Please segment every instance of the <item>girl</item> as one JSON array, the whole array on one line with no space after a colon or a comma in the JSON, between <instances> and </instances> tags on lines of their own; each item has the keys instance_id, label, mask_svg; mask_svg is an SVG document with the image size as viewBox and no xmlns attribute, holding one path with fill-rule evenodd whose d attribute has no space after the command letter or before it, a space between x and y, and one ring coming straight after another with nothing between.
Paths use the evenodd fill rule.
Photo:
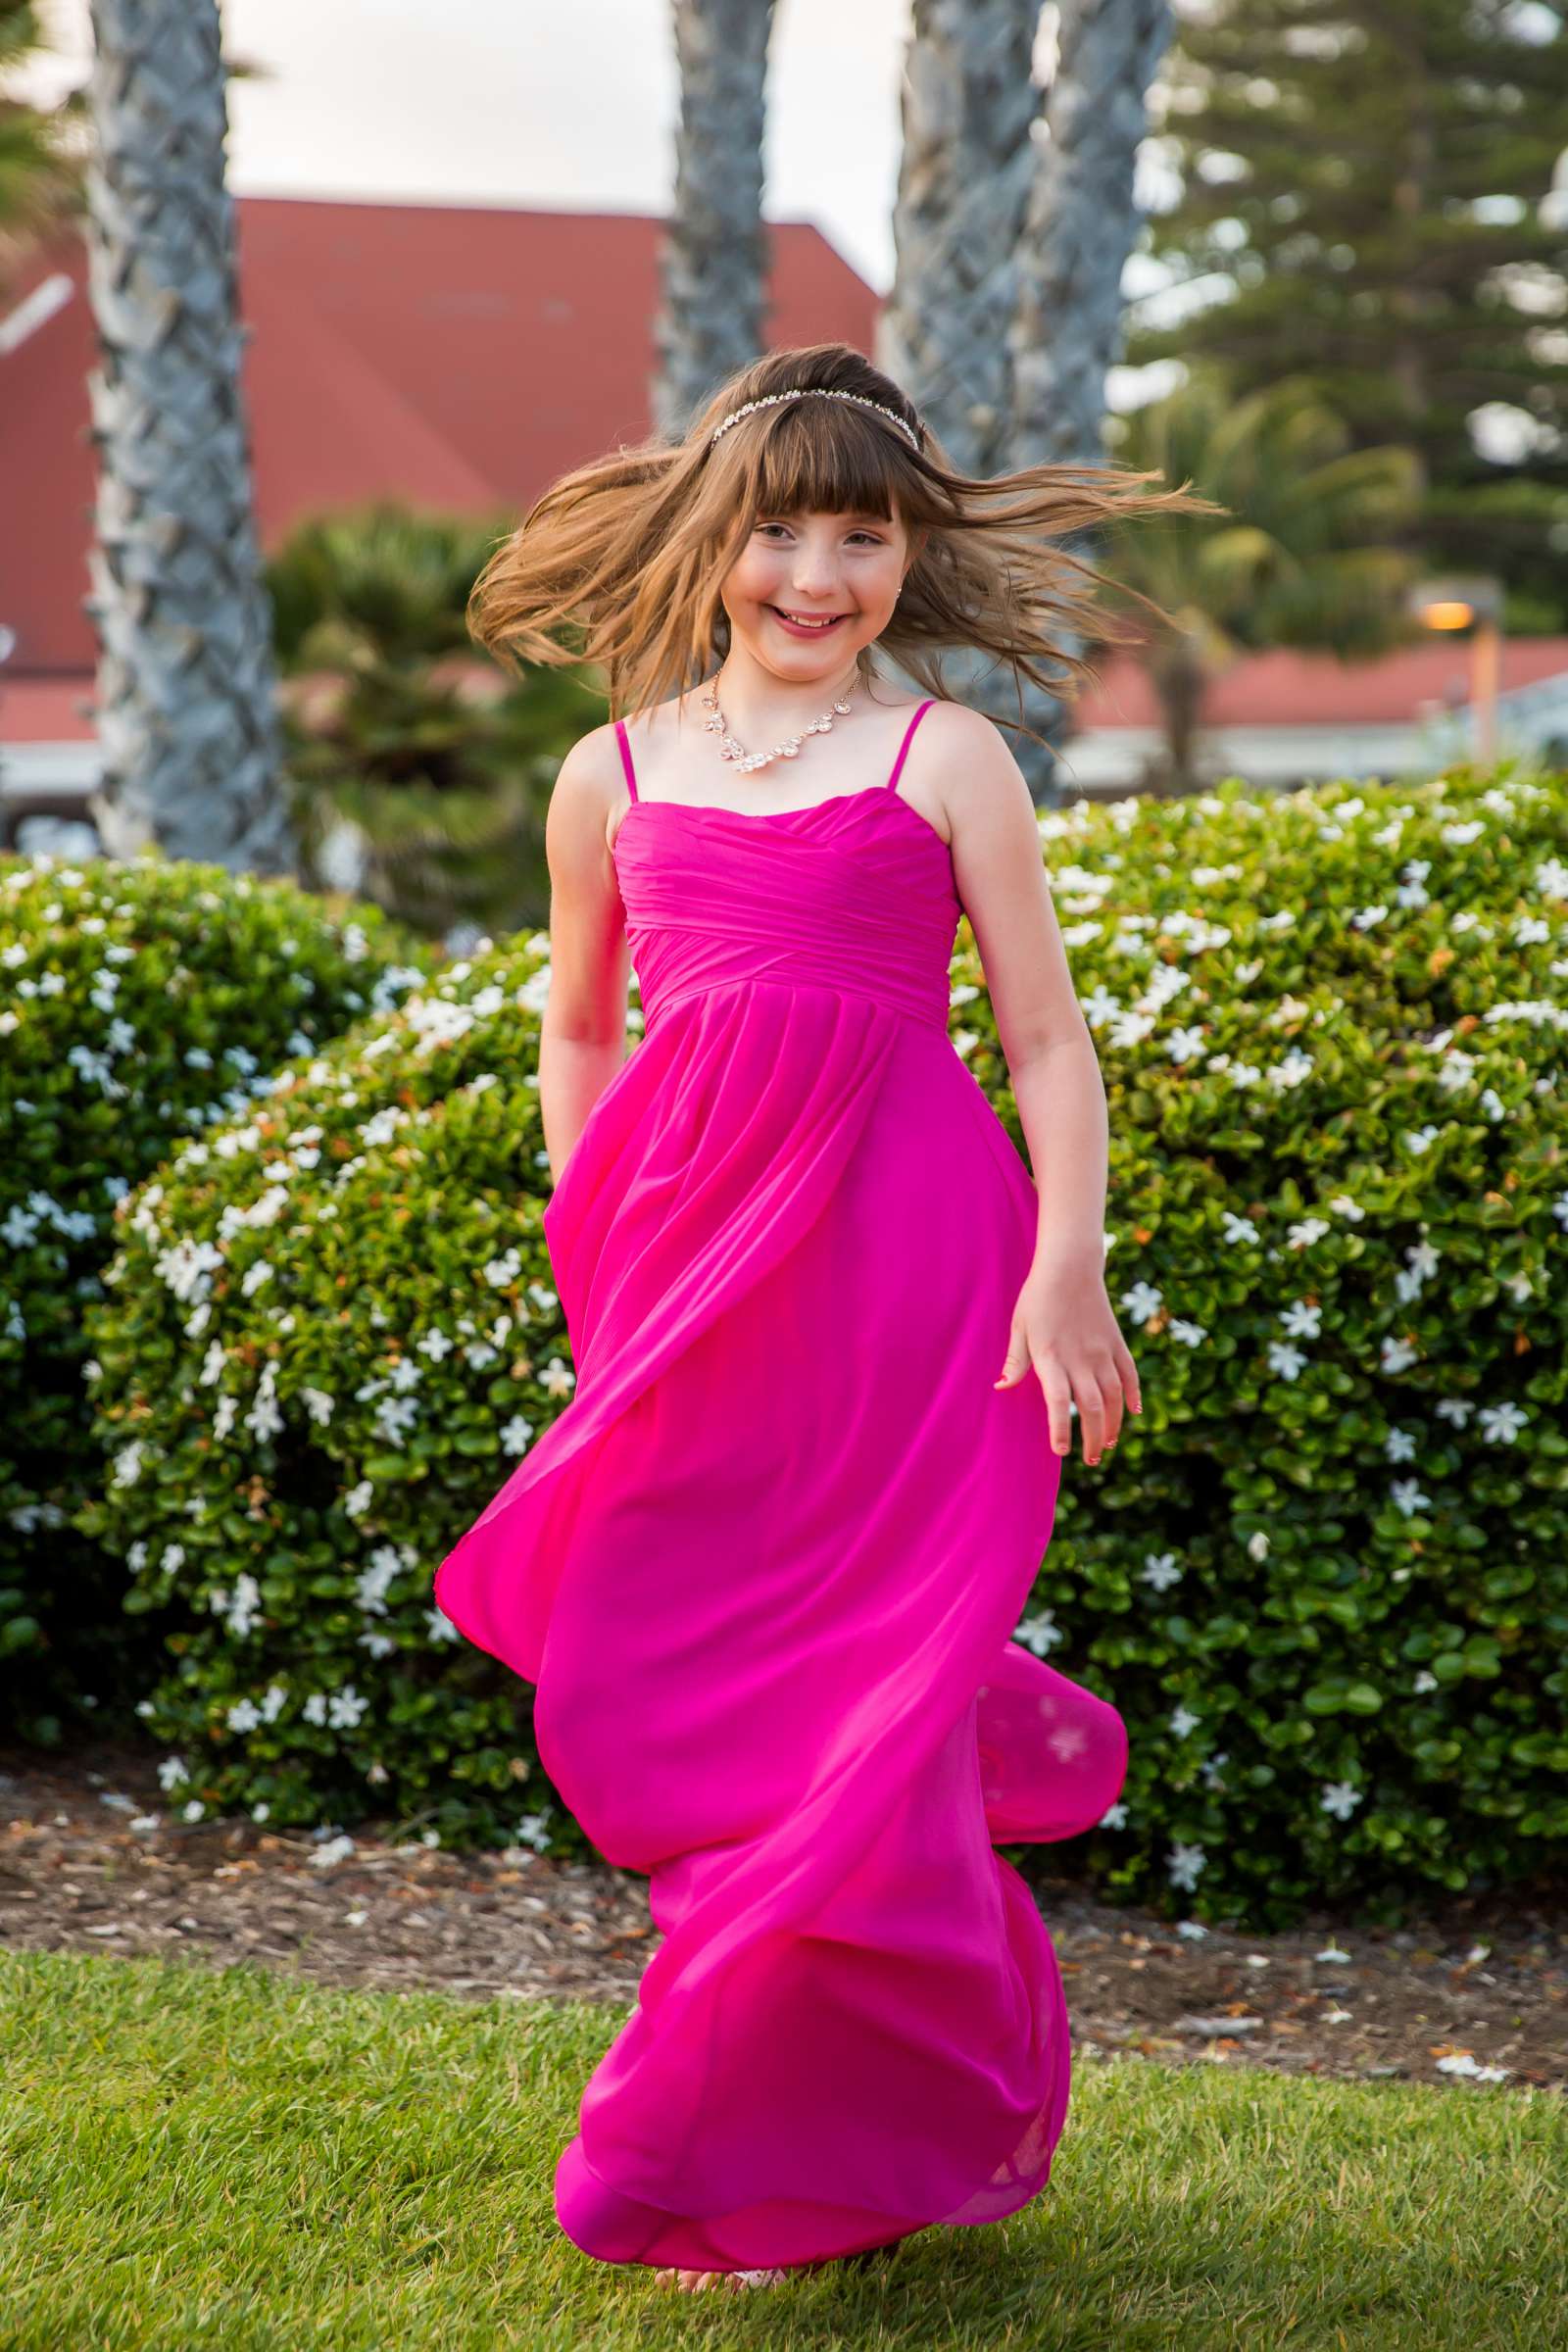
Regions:
<instances>
[{"instance_id":1,"label":"girl","mask_svg":"<svg viewBox=\"0 0 1568 2352\"><path fill-rule=\"evenodd\" d=\"M1026 1886L992 1841L1062 1839L1093 1828L1123 1785L1128 1741L1115 1709L1010 1640L1046 1550L1074 1413L1089 1464L1113 1448L1139 1381L1102 1283L1106 1098L1054 918L1028 787L993 721L940 695L942 647L978 647L1048 688L1056 637L1091 618L1054 536L1129 512L1194 503L1135 492L1151 476L1044 466L987 482L956 474L899 387L844 344L774 352L722 387L681 444L622 450L561 480L491 559L474 589L475 636L523 662L602 662L616 718L569 751L548 810L553 977L539 1044L540 1106L557 1182L542 1221L575 1362L576 1393L439 1569L435 1596L466 1637L534 1684L537 1747L557 1791L610 1862L648 1875L658 1948L629 2018L592 2077L554 2180L559 2223L583 2252L695 2286L772 2279L942 2225L995 2222L1044 2187L1068 2102L1069 2028L1053 1943ZM950 959L960 912L973 924L1036 1179L948 1037ZM639 977L646 1034L623 1061L628 962ZM932 692L911 703L886 683L879 647Z\"/></svg>"}]
</instances>

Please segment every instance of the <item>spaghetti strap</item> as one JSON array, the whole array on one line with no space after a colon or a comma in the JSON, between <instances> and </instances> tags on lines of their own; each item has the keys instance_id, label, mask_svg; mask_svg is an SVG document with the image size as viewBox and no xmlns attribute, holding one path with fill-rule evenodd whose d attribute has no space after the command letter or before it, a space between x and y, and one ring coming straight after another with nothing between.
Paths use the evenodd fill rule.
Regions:
<instances>
[{"instance_id":1,"label":"spaghetti strap","mask_svg":"<svg viewBox=\"0 0 1568 2352\"><path fill-rule=\"evenodd\" d=\"M632 801L636 802L638 798L634 767L626 730L623 720L615 719L614 725L619 745L622 762L629 794Z\"/></svg>"},{"instance_id":2,"label":"spaghetti strap","mask_svg":"<svg viewBox=\"0 0 1568 2352\"><path fill-rule=\"evenodd\" d=\"M886 789L896 791L911 739L921 718L936 698L928 698L917 707L907 726L890 776Z\"/></svg>"}]
</instances>

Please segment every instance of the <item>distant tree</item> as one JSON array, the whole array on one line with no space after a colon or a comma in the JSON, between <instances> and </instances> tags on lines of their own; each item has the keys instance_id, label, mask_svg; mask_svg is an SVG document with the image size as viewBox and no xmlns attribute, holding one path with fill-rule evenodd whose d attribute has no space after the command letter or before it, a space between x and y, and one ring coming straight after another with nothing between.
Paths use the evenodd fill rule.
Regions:
<instances>
[{"instance_id":1,"label":"distant tree","mask_svg":"<svg viewBox=\"0 0 1568 2352\"><path fill-rule=\"evenodd\" d=\"M1417 459L1425 490L1408 537L1433 568L1496 571L1510 586L1512 629L1568 626L1568 26L1561 7L1508 0L1183 0L1179 32L1155 109L1160 150L1180 177L1180 200L1151 220L1150 250L1197 299L1157 326L1131 308L1127 363L1201 359L1223 364L1239 396L1289 376L1310 379L1361 447L1399 441Z\"/></svg>"},{"instance_id":2,"label":"distant tree","mask_svg":"<svg viewBox=\"0 0 1568 2352\"><path fill-rule=\"evenodd\" d=\"M368 898L414 928L462 949L463 934L499 936L548 919L549 888L544 854L545 814L560 761L573 741L607 715L602 681L589 670L533 669L516 679L474 646L466 623L466 602L475 577L510 521L415 513L392 501L315 517L290 533L267 566L283 690L292 807L307 883Z\"/></svg>"},{"instance_id":3,"label":"distant tree","mask_svg":"<svg viewBox=\"0 0 1568 2352\"><path fill-rule=\"evenodd\" d=\"M224 177L225 82L217 0L90 0L96 50L88 90L95 145L87 175L89 284L103 365L90 380L98 483L89 609L99 629L98 721L105 779L93 810L107 851L122 856L156 841L172 854L268 873L292 870L294 858L280 773L280 737L271 627L254 523L250 449L242 398L232 208Z\"/></svg>"},{"instance_id":4,"label":"distant tree","mask_svg":"<svg viewBox=\"0 0 1568 2352\"><path fill-rule=\"evenodd\" d=\"M1155 793L1180 794L1206 784L1198 743L1207 686L1244 654L1280 646L1330 652L1347 661L1371 660L1412 637L1404 601L1415 565L1396 542L1419 499L1419 471L1409 452L1398 446L1355 450L1347 427L1306 385L1295 380L1235 399L1219 369L1200 370L1180 390L1115 419L1113 455L1119 465L1159 470L1228 510L1223 514L1154 516L1118 540L1101 562L1109 577L1153 599L1174 620L1173 628L1146 641L1142 659L1164 711L1164 751L1138 782Z\"/></svg>"},{"instance_id":5,"label":"distant tree","mask_svg":"<svg viewBox=\"0 0 1568 2352\"><path fill-rule=\"evenodd\" d=\"M768 248L762 216L766 63L775 0L673 0L673 24L680 84L673 206L662 249L662 303L653 328L659 357L653 400L657 428L672 439L683 434L700 406L728 374L754 361L763 348Z\"/></svg>"},{"instance_id":6,"label":"distant tree","mask_svg":"<svg viewBox=\"0 0 1568 2352\"><path fill-rule=\"evenodd\" d=\"M32 5L9 5L0 0L0 297L10 297L40 245L80 220L84 209L83 159L85 140L85 100L80 90L70 91L52 108L40 108L19 92L49 47Z\"/></svg>"}]
</instances>

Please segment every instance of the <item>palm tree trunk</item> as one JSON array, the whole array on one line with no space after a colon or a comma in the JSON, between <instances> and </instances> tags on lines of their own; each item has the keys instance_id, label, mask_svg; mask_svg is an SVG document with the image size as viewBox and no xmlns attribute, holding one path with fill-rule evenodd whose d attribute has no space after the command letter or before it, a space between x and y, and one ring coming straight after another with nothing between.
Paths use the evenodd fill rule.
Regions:
<instances>
[{"instance_id":1,"label":"palm tree trunk","mask_svg":"<svg viewBox=\"0 0 1568 2352\"><path fill-rule=\"evenodd\" d=\"M874 359L910 396L961 472L986 477L1004 465L1011 408L1006 326L1015 305L1017 252L1033 167L1029 127L1039 100L1030 70L1041 0L915 0L901 93L902 150L894 217L895 273L878 319ZM964 647L944 652L942 669L949 695L984 710L1000 692L993 660ZM913 691L914 683L893 663L893 674Z\"/></svg>"},{"instance_id":2,"label":"palm tree trunk","mask_svg":"<svg viewBox=\"0 0 1568 2352\"><path fill-rule=\"evenodd\" d=\"M1186 631L1174 635L1151 657L1148 671L1163 712L1164 738L1163 756L1152 761L1141 781L1142 788L1157 798L1188 796L1201 787L1197 765L1199 728L1207 681L1201 652L1196 637Z\"/></svg>"},{"instance_id":3,"label":"palm tree trunk","mask_svg":"<svg viewBox=\"0 0 1568 2352\"><path fill-rule=\"evenodd\" d=\"M678 438L720 381L760 355L763 345L767 252L761 209L766 60L775 0L673 0L673 23L680 80L674 205L662 256L662 306L653 327L660 362L652 393L657 428L668 438Z\"/></svg>"},{"instance_id":4,"label":"palm tree trunk","mask_svg":"<svg viewBox=\"0 0 1568 2352\"><path fill-rule=\"evenodd\" d=\"M89 609L100 632L99 727L105 777L92 810L107 852L122 857L155 842L172 855L269 874L294 870L282 776L270 606L265 590L254 524L249 441L242 394L232 208L224 180L225 99L217 0L91 0L96 52L88 92L95 144L87 174L87 261L102 368L88 379L99 472Z\"/></svg>"},{"instance_id":5,"label":"palm tree trunk","mask_svg":"<svg viewBox=\"0 0 1568 2352\"><path fill-rule=\"evenodd\" d=\"M915 0L902 93L903 143L894 220L896 272L878 322L876 360L909 395L963 472L986 476L1004 464L1009 428L1008 322L1015 305L1018 247L1033 170L1030 125L1039 97L1029 74L1041 0Z\"/></svg>"},{"instance_id":6,"label":"palm tree trunk","mask_svg":"<svg viewBox=\"0 0 1568 2352\"><path fill-rule=\"evenodd\" d=\"M1147 93L1173 30L1169 0L1061 0L1058 61L1043 109L1046 136L1039 149L1021 243L1016 306L1009 331L1011 406L1008 463L1014 467L1047 463L1098 465L1106 461L1102 432L1107 372L1120 348L1123 322L1122 275L1141 221L1134 195L1136 158L1147 124ZM1037 731L1057 738L1066 714L1062 703L1023 682L1024 716ZM1025 741L1017 756L1033 785L1043 756ZM1091 534L1081 534L1068 548L1083 561L1095 561Z\"/></svg>"}]
</instances>

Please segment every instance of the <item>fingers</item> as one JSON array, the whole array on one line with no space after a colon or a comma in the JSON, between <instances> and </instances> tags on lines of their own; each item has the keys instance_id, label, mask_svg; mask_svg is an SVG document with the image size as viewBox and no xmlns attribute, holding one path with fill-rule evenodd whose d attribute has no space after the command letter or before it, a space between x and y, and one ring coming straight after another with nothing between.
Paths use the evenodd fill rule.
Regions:
<instances>
[{"instance_id":1,"label":"fingers","mask_svg":"<svg viewBox=\"0 0 1568 2352\"><path fill-rule=\"evenodd\" d=\"M1142 1413L1142 1396L1136 1366L1124 1340L1118 1332L1112 1344L1112 1354L1114 1370L1130 1408L1135 1414Z\"/></svg>"},{"instance_id":2,"label":"fingers","mask_svg":"<svg viewBox=\"0 0 1568 2352\"><path fill-rule=\"evenodd\" d=\"M1144 1409L1135 1363L1119 1332L1103 1351L1069 1362L1049 1350L1035 1367L1022 1324L1014 1322L1003 1372L994 1385L998 1390L1015 1385L1031 1368L1037 1369L1047 1405L1052 1449L1060 1456L1071 1451L1071 1421L1076 1410L1082 1433L1083 1458L1093 1466L1119 1442L1125 1408L1138 1415Z\"/></svg>"}]
</instances>

